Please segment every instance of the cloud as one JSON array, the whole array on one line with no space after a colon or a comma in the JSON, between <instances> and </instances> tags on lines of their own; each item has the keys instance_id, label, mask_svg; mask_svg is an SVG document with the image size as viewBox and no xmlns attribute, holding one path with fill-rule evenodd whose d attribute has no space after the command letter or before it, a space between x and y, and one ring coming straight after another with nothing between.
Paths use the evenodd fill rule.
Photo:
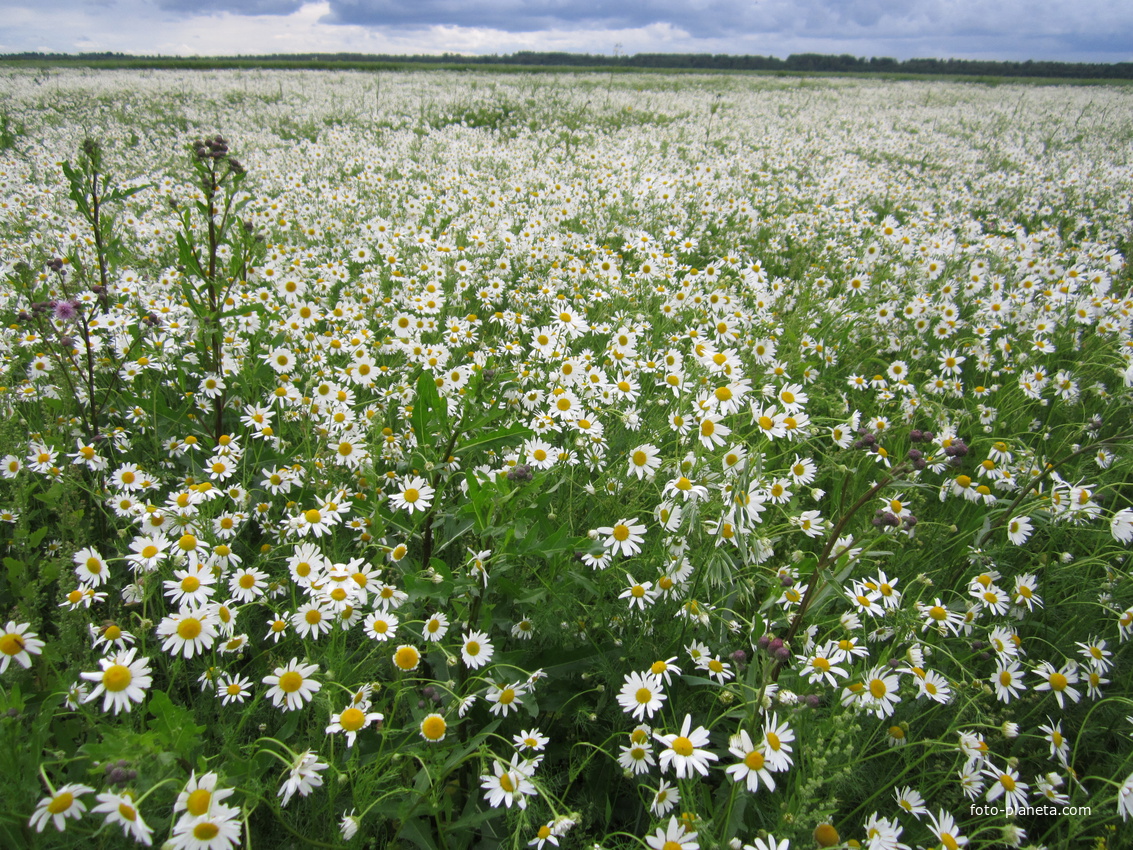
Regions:
<instances>
[{"instance_id":1,"label":"cloud","mask_svg":"<svg viewBox=\"0 0 1133 850\"><path fill-rule=\"evenodd\" d=\"M610 54L618 43L625 53L668 52L785 55L804 52L872 56L1104 62L1133 61L1133 5L1100 0L928 0L722 0L33 0L9 0L0 41L0 53L33 50L68 52L108 50L146 55L220 55L309 52L505 54L525 50Z\"/></svg>"}]
</instances>

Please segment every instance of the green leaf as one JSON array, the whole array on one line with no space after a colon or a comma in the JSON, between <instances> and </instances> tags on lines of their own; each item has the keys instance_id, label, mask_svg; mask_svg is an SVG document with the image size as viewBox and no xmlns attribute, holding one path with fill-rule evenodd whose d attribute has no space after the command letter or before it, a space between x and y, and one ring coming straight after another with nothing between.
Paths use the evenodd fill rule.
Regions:
<instances>
[{"instance_id":1,"label":"green leaf","mask_svg":"<svg viewBox=\"0 0 1133 850\"><path fill-rule=\"evenodd\" d=\"M38 547L46 535L50 526L44 525L29 534L28 543L29 548L34 548Z\"/></svg>"},{"instance_id":2,"label":"green leaf","mask_svg":"<svg viewBox=\"0 0 1133 850\"><path fill-rule=\"evenodd\" d=\"M533 431L525 426L517 424L504 429L496 431L489 435L460 444L458 448L462 455L469 453L474 449L485 449L497 447L515 438L516 442L533 436Z\"/></svg>"},{"instance_id":3,"label":"green leaf","mask_svg":"<svg viewBox=\"0 0 1133 850\"><path fill-rule=\"evenodd\" d=\"M163 745L176 754L189 761L192 751L200 745L199 736L208 727L196 725L193 721L193 711L174 704L165 691L152 691L147 712L153 717L146 726L156 734Z\"/></svg>"}]
</instances>

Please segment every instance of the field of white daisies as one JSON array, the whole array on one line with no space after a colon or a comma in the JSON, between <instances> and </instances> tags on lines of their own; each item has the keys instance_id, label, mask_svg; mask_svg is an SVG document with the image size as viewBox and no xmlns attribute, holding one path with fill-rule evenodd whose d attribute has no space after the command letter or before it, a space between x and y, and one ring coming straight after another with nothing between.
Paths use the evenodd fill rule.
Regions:
<instances>
[{"instance_id":1,"label":"field of white daisies","mask_svg":"<svg viewBox=\"0 0 1133 850\"><path fill-rule=\"evenodd\" d=\"M1133 808L1133 578L1133 299L1126 257L1133 239L1133 89L772 77L5 70L0 76L0 836L4 848L230 847L575 848L1118 848Z\"/></svg>"}]
</instances>

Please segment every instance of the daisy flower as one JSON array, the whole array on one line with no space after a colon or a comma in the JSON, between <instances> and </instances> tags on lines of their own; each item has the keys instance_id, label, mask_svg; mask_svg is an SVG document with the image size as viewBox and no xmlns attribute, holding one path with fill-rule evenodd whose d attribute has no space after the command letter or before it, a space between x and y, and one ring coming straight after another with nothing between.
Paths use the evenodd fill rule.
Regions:
<instances>
[{"instance_id":1,"label":"daisy flower","mask_svg":"<svg viewBox=\"0 0 1133 850\"><path fill-rule=\"evenodd\" d=\"M148 826L142 818L136 806L136 802L130 792L118 793L105 792L97 795L99 805L91 809L91 813L100 813L105 815L105 823L110 824L117 824L121 826L125 835L146 846L152 846L152 828Z\"/></svg>"},{"instance_id":2,"label":"daisy flower","mask_svg":"<svg viewBox=\"0 0 1133 850\"><path fill-rule=\"evenodd\" d=\"M650 803L650 811L655 816L660 817L672 810L680 801L679 787L669 785L666 780L662 779Z\"/></svg>"},{"instance_id":3,"label":"daisy flower","mask_svg":"<svg viewBox=\"0 0 1133 850\"><path fill-rule=\"evenodd\" d=\"M527 692L520 683L500 685L492 685L489 689L486 698L492 704L490 711L493 715L502 716L507 716L510 712L518 710L518 706L523 704L522 696Z\"/></svg>"},{"instance_id":4,"label":"daisy flower","mask_svg":"<svg viewBox=\"0 0 1133 850\"><path fill-rule=\"evenodd\" d=\"M291 623L298 635L303 638L317 639L331 630L333 613L318 602L308 602L298 608L290 617Z\"/></svg>"},{"instance_id":5,"label":"daisy flower","mask_svg":"<svg viewBox=\"0 0 1133 850\"><path fill-rule=\"evenodd\" d=\"M652 582L639 583L633 576L627 573L626 577L630 585L619 595L618 599L628 599L630 609L637 608L643 610L654 602L659 592L653 588Z\"/></svg>"},{"instance_id":6,"label":"daisy flower","mask_svg":"<svg viewBox=\"0 0 1133 850\"><path fill-rule=\"evenodd\" d=\"M489 663L494 654L494 647L491 643L487 634L482 632L473 632L464 634L461 656L465 664L472 669L478 669Z\"/></svg>"},{"instance_id":7,"label":"daisy flower","mask_svg":"<svg viewBox=\"0 0 1133 850\"><path fill-rule=\"evenodd\" d=\"M923 814L928 813L923 796L917 791L908 786L905 786L895 790L894 795L899 808L908 813L918 818Z\"/></svg>"},{"instance_id":8,"label":"daisy flower","mask_svg":"<svg viewBox=\"0 0 1133 850\"><path fill-rule=\"evenodd\" d=\"M635 775L647 773L650 767L656 764L648 743L640 743L631 741L629 745L622 746L618 759L619 765L625 770Z\"/></svg>"},{"instance_id":9,"label":"daisy flower","mask_svg":"<svg viewBox=\"0 0 1133 850\"><path fill-rule=\"evenodd\" d=\"M151 686L152 682L148 657L144 656L135 660L136 648L131 649L100 659L101 672L82 673L81 678L87 681L96 682L98 686L82 701L86 703L97 699L100 695L104 697L102 711L106 712L112 710L117 715L121 710L130 711L133 703L141 703L145 696L145 690Z\"/></svg>"},{"instance_id":10,"label":"daisy flower","mask_svg":"<svg viewBox=\"0 0 1133 850\"><path fill-rule=\"evenodd\" d=\"M392 657L395 667L404 672L410 672L416 670L419 665L421 658L420 652L414 647L410 645L399 645Z\"/></svg>"},{"instance_id":11,"label":"daisy flower","mask_svg":"<svg viewBox=\"0 0 1133 850\"><path fill-rule=\"evenodd\" d=\"M1058 671L1048 662L1044 662L1033 672L1043 680L1041 684L1034 686L1033 691L1053 691L1060 708L1065 708L1065 697L1076 703L1081 699L1080 691L1070 686L1078 682L1077 663L1071 660L1066 662Z\"/></svg>"},{"instance_id":12,"label":"daisy flower","mask_svg":"<svg viewBox=\"0 0 1133 850\"><path fill-rule=\"evenodd\" d=\"M188 659L211 649L217 637L217 630L212 617L205 608L182 609L177 613L163 618L157 629L157 635L164 638L162 649L174 656L181 655Z\"/></svg>"},{"instance_id":13,"label":"daisy flower","mask_svg":"<svg viewBox=\"0 0 1133 850\"><path fill-rule=\"evenodd\" d=\"M601 527L597 529L597 534L605 536L603 543L604 547L610 551L612 555L622 554L626 557L631 557L641 551L640 545L643 541L646 526L637 524L637 517L631 519L620 519L611 527Z\"/></svg>"},{"instance_id":14,"label":"daisy flower","mask_svg":"<svg viewBox=\"0 0 1133 850\"><path fill-rule=\"evenodd\" d=\"M1014 545L1021 546L1028 540L1032 533L1032 524L1030 518L1026 516L1017 516L1010 519L1007 525L1007 533L1009 541Z\"/></svg>"},{"instance_id":15,"label":"daisy flower","mask_svg":"<svg viewBox=\"0 0 1133 850\"><path fill-rule=\"evenodd\" d=\"M445 614L439 612L434 614L427 620L426 620L422 629L422 635L426 641L437 642L443 639L448 629L449 623Z\"/></svg>"},{"instance_id":16,"label":"daisy flower","mask_svg":"<svg viewBox=\"0 0 1133 850\"><path fill-rule=\"evenodd\" d=\"M696 832L686 830L685 824L675 816L671 816L668 825L664 827L659 826L653 835L646 836L646 844L654 850L700 850Z\"/></svg>"},{"instance_id":17,"label":"daisy flower","mask_svg":"<svg viewBox=\"0 0 1133 850\"><path fill-rule=\"evenodd\" d=\"M88 586L102 586L109 578L109 568L106 560L92 547L87 547L76 552L72 558L75 565L74 573L79 582Z\"/></svg>"},{"instance_id":18,"label":"daisy flower","mask_svg":"<svg viewBox=\"0 0 1133 850\"><path fill-rule=\"evenodd\" d=\"M174 813L184 812L183 819L201 818L211 814L215 806L235 793L234 789L217 788L219 776L213 772L207 773L198 778L194 770L187 783L176 799L173 808Z\"/></svg>"},{"instance_id":19,"label":"daisy flower","mask_svg":"<svg viewBox=\"0 0 1133 850\"><path fill-rule=\"evenodd\" d=\"M776 786L768 767L766 758L761 748L754 745L747 731L743 730L731 738L729 752L740 761L728 767L725 772L737 783L745 782L748 792L758 792L760 781L769 791L774 791Z\"/></svg>"},{"instance_id":20,"label":"daisy flower","mask_svg":"<svg viewBox=\"0 0 1133 850\"><path fill-rule=\"evenodd\" d=\"M983 774L993 780L985 797L986 802L992 802L1002 796L1005 800L1006 808L1015 809L1026 805L1027 795L1030 786L1020 780L1018 772L1013 768L1007 767L1002 771L990 764L982 770Z\"/></svg>"},{"instance_id":21,"label":"daisy flower","mask_svg":"<svg viewBox=\"0 0 1133 850\"><path fill-rule=\"evenodd\" d=\"M171 839L163 846L164 850L229 850L240 843L243 826L239 809L220 804L206 814L198 817L183 816L173 827Z\"/></svg>"},{"instance_id":22,"label":"daisy flower","mask_svg":"<svg viewBox=\"0 0 1133 850\"><path fill-rule=\"evenodd\" d=\"M700 727L690 731L692 719L690 714L686 714L679 734L661 735L655 732L653 736L667 747L660 755L661 771L666 772L672 765L679 780L691 776L694 771L704 776L708 775L708 762L715 761L720 757L702 748L709 742L709 734L707 729Z\"/></svg>"},{"instance_id":23,"label":"daisy flower","mask_svg":"<svg viewBox=\"0 0 1133 850\"><path fill-rule=\"evenodd\" d=\"M227 705L234 702L242 704L251 694L250 688L252 683L247 677L231 676L226 674L221 676L217 681L217 694L223 705Z\"/></svg>"},{"instance_id":24,"label":"daisy flower","mask_svg":"<svg viewBox=\"0 0 1133 850\"><path fill-rule=\"evenodd\" d=\"M787 770L794 764L790 753L794 750L790 745L795 739L794 732L786 721L780 723L776 714L772 714L766 723L761 744L761 749L768 763L768 769L775 772L782 772Z\"/></svg>"},{"instance_id":25,"label":"daisy flower","mask_svg":"<svg viewBox=\"0 0 1133 850\"><path fill-rule=\"evenodd\" d=\"M432 743L437 743L443 740L447 733L447 723L442 715L436 713L432 713L423 718L420 724L419 731L422 738L426 741Z\"/></svg>"},{"instance_id":26,"label":"daisy flower","mask_svg":"<svg viewBox=\"0 0 1133 850\"><path fill-rule=\"evenodd\" d=\"M481 786L485 793L490 807L497 808L502 804L509 808L515 803L521 810L527 807L527 796L532 796L538 793L525 772L518 767L514 759L511 764L506 766L498 761L493 761L493 774L480 775Z\"/></svg>"},{"instance_id":27,"label":"daisy flower","mask_svg":"<svg viewBox=\"0 0 1133 850\"><path fill-rule=\"evenodd\" d=\"M239 603L252 603L265 594L267 586L268 574L256 568L244 568L233 573L229 580L229 590L234 600Z\"/></svg>"},{"instance_id":28,"label":"daisy flower","mask_svg":"<svg viewBox=\"0 0 1133 850\"><path fill-rule=\"evenodd\" d=\"M415 476L402 481L399 491L390 496L389 502L394 509L403 509L411 514L417 511L426 512L431 505L435 490L422 478Z\"/></svg>"},{"instance_id":29,"label":"daisy flower","mask_svg":"<svg viewBox=\"0 0 1133 850\"><path fill-rule=\"evenodd\" d=\"M542 734L538 729L532 729L522 731L513 737L513 741L517 748L524 749L534 752L540 752L551 740Z\"/></svg>"},{"instance_id":30,"label":"daisy flower","mask_svg":"<svg viewBox=\"0 0 1133 850\"><path fill-rule=\"evenodd\" d=\"M93 793L94 789L83 784L67 784L40 800L28 823L28 827L35 827L37 833L42 833L49 819L53 822L55 829L61 832L65 830L67 818L79 820L86 811L86 805L79 799L80 795Z\"/></svg>"},{"instance_id":31,"label":"daisy flower","mask_svg":"<svg viewBox=\"0 0 1133 850\"><path fill-rule=\"evenodd\" d=\"M626 675L625 682L617 699L624 711L640 721L645 717L651 718L660 709L667 698L661 686L661 677L650 672L644 673L634 672Z\"/></svg>"},{"instance_id":32,"label":"daisy flower","mask_svg":"<svg viewBox=\"0 0 1133 850\"><path fill-rule=\"evenodd\" d=\"M941 809L936 816L929 814L929 827L936 837L937 841L950 850L968 845L969 839L961 834L956 826L953 816Z\"/></svg>"},{"instance_id":33,"label":"daisy flower","mask_svg":"<svg viewBox=\"0 0 1133 850\"><path fill-rule=\"evenodd\" d=\"M384 719L384 715L376 712L367 712L360 708L353 705L346 707L340 714L332 715L330 724L326 728L326 734L345 732L347 747L352 747L356 739L357 733L372 723L381 723Z\"/></svg>"},{"instance_id":34,"label":"daisy flower","mask_svg":"<svg viewBox=\"0 0 1133 850\"><path fill-rule=\"evenodd\" d=\"M366 619L365 632L367 636L376 641L385 641L393 638L396 634L399 620L395 614L379 611L372 614Z\"/></svg>"},{"instance_id":35,"label":"daisy flower","mask_svg":"<svg viewBox=\"0 0 1133 850\"><path fill-rule=\"evenodd\" d=\"M28 631L30 623L18 624L11 619L5 626L3 631L0 635L0 674L5 672L13 659L23 668L28 669L31 663L31 655L39 655L45 646L44 642L38 639L36 633Z\"/></svg>"},{"instance_id":36,"label":"daisy flower","mask_svg":"<svg viewBox=\"0 0 1133 850\"><path fill-rule=\"evenodd\" d=\"M321 690L321 684L309 677L319 669L317 664L302 665L297 658L292 658L287 666L275 668L272 676L267 676L262 679L263 684L270 685L267 695L276 707L288 711L299 709L312 699L314 694Z\"/></svg>"},{"instance_id":37,"label":"daisy flower","mask_svg":"<svg viewBox=\"0 0 1133 850\"><path fill-rule=\"evenodd\" d=\"M640 480L652 480L655 474L661 465L659 450L651 444L644 444L636 447L629 454L629 473L635 475Z\"/></svg>"}]
</instances>

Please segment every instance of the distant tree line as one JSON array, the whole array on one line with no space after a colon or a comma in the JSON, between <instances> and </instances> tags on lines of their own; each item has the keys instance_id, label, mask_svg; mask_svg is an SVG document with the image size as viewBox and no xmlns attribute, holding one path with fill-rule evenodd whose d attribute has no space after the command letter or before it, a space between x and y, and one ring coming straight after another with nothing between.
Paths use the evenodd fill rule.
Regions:
<instances>
[{"instance_id":1,"label":"distant tree line","mask_svg":"<svg viewBox=\"0 0 1133 850\"><path fill-rule=\"evenodd\" d=\"M1049 61L1007 61L919 58L903 60L885 57L862 57L808 53L791 55L785 58L755 55L650 53L614 56L576 53L523 51L505 55L466 55L447 53L436 55L402 55L343 53L280 54L233 57L148 57L109 52L72 54L26 53L0 55L0 61L21 61L127 67L256 67L369 68L427 64L450 67L493 66L562 67L626 69L656 69L940 75L979 77L1022 77L1100 79L1133 79L1133 63L1080 63Z\"/></svg>"}]
</instances>

